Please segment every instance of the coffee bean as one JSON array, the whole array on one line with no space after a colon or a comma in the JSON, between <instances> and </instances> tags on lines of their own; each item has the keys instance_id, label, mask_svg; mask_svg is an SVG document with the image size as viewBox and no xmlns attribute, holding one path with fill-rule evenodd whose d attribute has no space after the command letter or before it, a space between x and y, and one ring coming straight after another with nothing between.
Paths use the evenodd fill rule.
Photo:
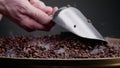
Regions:
<instances>
[{"instance_id":1,"label":"coffee bean","mask_svg":"<svg viewBox=\"0 0 120 68\"><path fill-rule=\"evenodd\" d=\"M65 38L61 37L64 35L60 34L62 35L56 35L40 36L41 37L37 36L36 37L34 36L17 36L13 37L15 36L5 38L4 36L4 38L0 38L0 57L8 57L25 58L62 58L60 59L69 58L67 59L72 58L99 58L116 57L120 57L120 47L117 48L113 46L107 45L101 43L100 45L96 44L98 45L98 49L99 53L97 54L93 54L89 53L95 48L92 46L91 45L93 44L84 40L84 42L80 40L83 40L81 39L80 39L74 35L71 35L64 33ZM119 42L115 44L119 45L117 44L119 43L120 46L120 42L116 41ZM116 45L114 44L110 43L113 45ZM106 48L103 47L106 46ZM95 43L97 43L96 41ZM94 46L96 46L95 44Z\"/></svg>"}]
</instances>

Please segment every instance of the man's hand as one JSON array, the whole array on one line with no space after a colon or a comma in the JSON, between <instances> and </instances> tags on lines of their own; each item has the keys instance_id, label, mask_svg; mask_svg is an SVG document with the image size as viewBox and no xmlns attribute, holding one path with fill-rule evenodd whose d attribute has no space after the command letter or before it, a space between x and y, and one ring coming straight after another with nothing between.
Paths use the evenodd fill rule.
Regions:
<instances>
[{"instance_id":1,"label":"man's hand","mask_svg":"<svg viewBox=\"0 0 120 68\"><path fill-rule=\"evenodd\" d=\"M2 1L2 5L0 5L2 11L1 13L5 16L9 18L11 20L16 23L20 26L28 31L38 30L42 30L47 31L51 29L52 27L53 25L54 27L54 22L50 21L52 20L52 16L58 9L57 7L51 8L53 7L47 6L41 1L37 0L30 0L30 2L27 0L4 0L0 1L1 3Z\"/></svg>"}]
</instances>

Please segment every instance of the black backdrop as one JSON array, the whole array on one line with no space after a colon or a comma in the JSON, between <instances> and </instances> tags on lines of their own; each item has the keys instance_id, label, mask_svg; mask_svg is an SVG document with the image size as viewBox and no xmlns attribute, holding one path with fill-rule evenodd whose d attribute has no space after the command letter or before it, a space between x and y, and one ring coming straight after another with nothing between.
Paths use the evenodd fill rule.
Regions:
<instances>
[{"instance_id":1,"label":"black backdrop","mask_svg":"<svg viewBox=\"0 0 120 68\"><path fill-rule=\"evenodd\" d=\"M66 5L69 4L74 7L78 8L85 16L93 22L93 24L100 33L105 37L107 36L108 37L114 37L118 38L119 37L120 39L120 13L119 9L120 9L118 0L43 0L46 4L52 6L56 6L61 7ZM3 36L20 35L40 35L53 34L58 33L62 31L66 31L64 29L58 26L55 26L50 32L38 31L31 32L27 32L10 21L6 18L4 17L0 23L0 34L1 38Z\"/></svg>"}]
</instances>

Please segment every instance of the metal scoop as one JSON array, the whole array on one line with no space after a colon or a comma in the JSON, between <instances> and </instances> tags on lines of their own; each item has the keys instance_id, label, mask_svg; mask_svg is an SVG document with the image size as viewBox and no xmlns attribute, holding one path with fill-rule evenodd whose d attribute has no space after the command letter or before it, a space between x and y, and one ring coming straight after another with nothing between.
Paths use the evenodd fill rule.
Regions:
<instances>
[{"instance_id":1,"label":"metal scoop","mask_svg":"<svg viewBox=\"0 0 120 68\"><path fill-rule=\"evenodd\" d=\"M77 9L73 7L63 7L59 9L55 14L53 18L53 21L62 27L75 34L79 36L84 38L97 40L104 41L105 41L102 36L95 28L91 23L88 23L88 19Z\"/></svg>"}]
</instances>

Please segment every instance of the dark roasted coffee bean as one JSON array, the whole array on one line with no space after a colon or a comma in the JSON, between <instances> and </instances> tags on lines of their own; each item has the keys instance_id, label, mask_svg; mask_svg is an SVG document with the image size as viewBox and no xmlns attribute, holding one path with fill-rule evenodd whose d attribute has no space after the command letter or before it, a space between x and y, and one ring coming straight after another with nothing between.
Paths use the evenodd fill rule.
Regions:
<instances>
[{"instance_id":1,"label":"dark roasted coffee bean","mask_svg":"<svg viewBox=\"0 0 120 68\"><path fill-rule=\"evenodd\" d=\"M19 36L4 38L0 38L0 57L8 57L25 58L62 58L62 59L66 58L70 59L68 58L99 58L116 57L120 57L120 42L116 43L118 46L117 48L113 46L112 47L109 43L107 46L101 43L102 44L98 45L98 49L99 53L97 54L91 54L90 52L94 49L91 43L84 40L86 42L81 41L81 39L80 39L72 34L73 35L65 34L64 33L64 38L60 35L40 36L42 37L36 36L37 37L31 36L26 37L24 36ZM110 43L113 45L115 44ZM106 48L103 47L106 46ZM112 42L111 40L110 42Z\"/></svg>"}]
</instances>

